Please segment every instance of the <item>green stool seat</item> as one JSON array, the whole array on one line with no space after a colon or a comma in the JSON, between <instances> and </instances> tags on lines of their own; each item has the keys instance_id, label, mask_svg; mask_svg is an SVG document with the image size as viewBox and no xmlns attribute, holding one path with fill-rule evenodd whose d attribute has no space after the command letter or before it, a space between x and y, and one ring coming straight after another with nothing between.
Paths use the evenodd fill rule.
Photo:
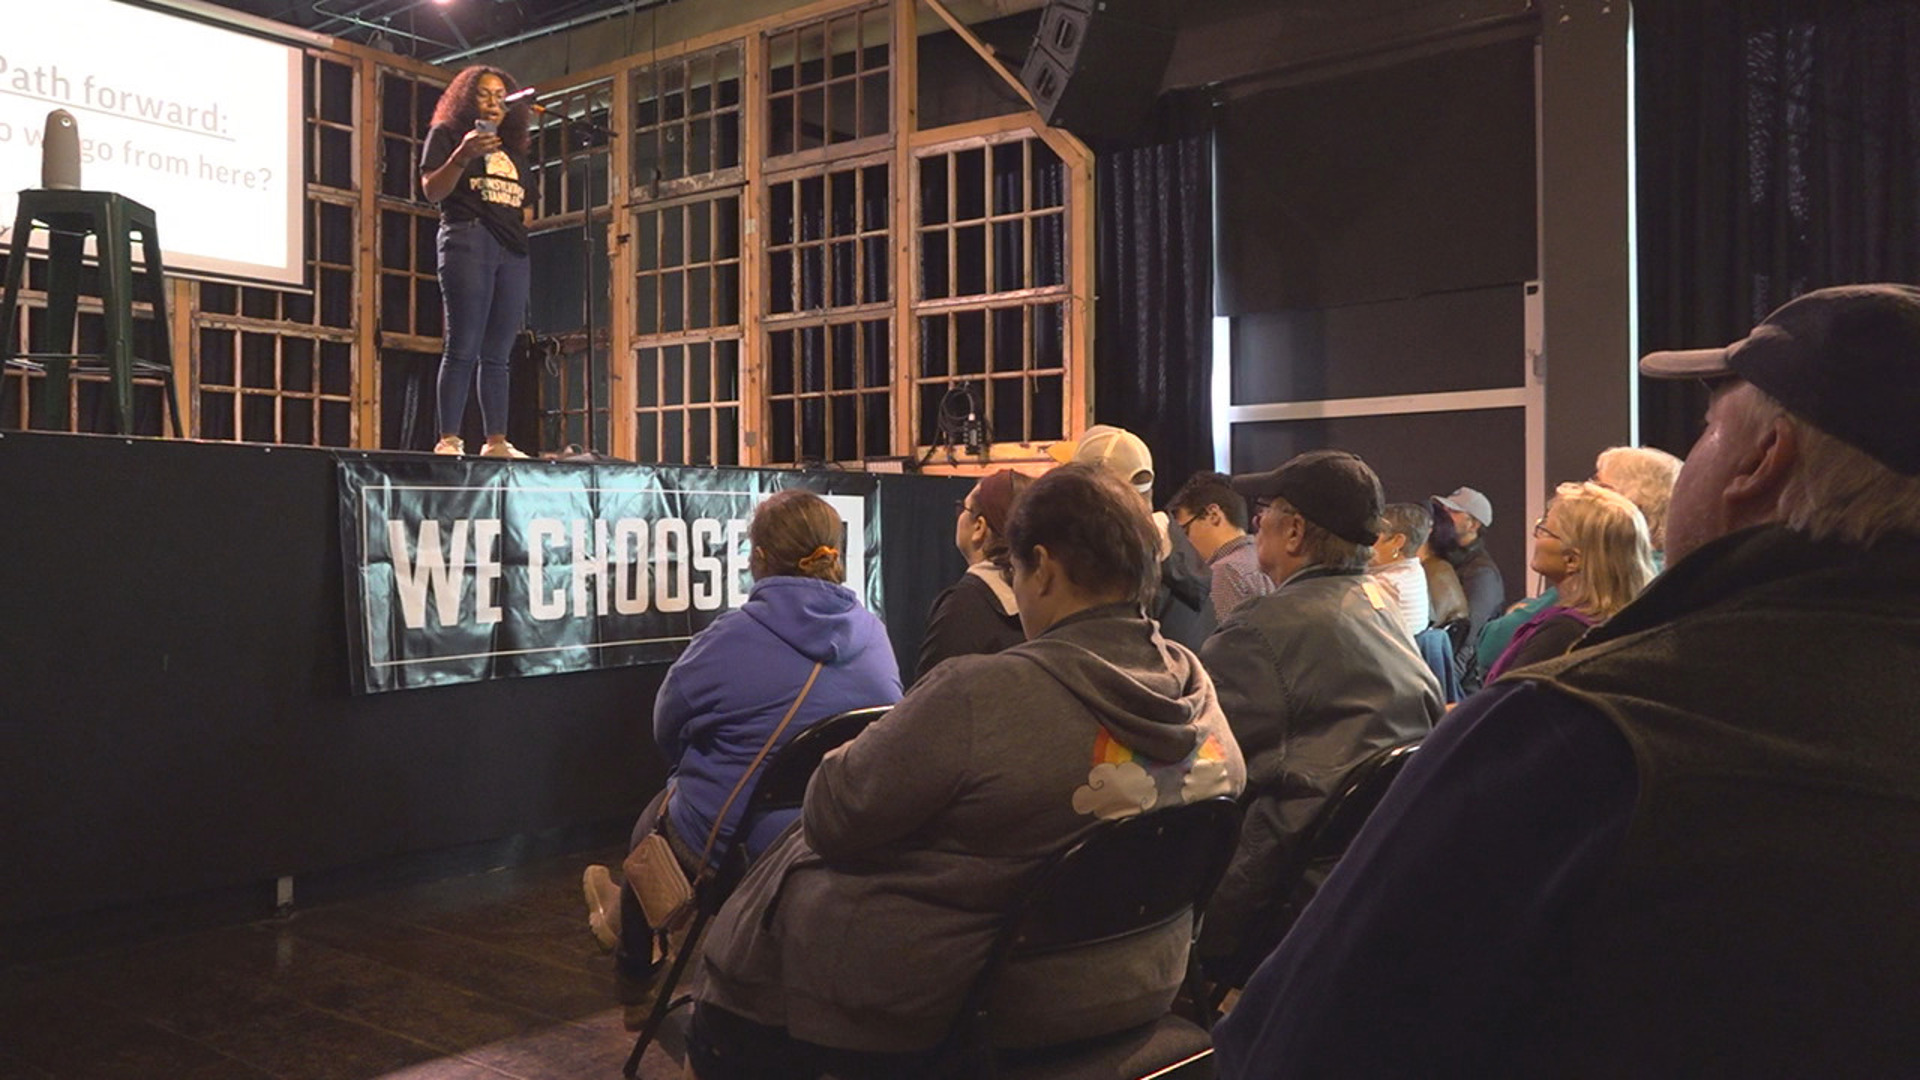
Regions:
<instances>
[{"instance_id":1,"label":"green stool seat","mask_svg":"<svg viewBox=\"0 0 1920 1080\"><path fill-rule=\"evenodd\" d=\"M66 429L70 370L108 374L119 433L133 432L133 381L136 375L162 378L174 435L184 435L174 374L161 252L154 212L138 202L113 192L31 189L20 192L0 311L0 358L10 367L45 372L34 408L34 426ZM49 231L49 268L46 319L30 353L15 352L14 320L25 273L30 235L36 223ZM98 354L72 353L82 257L87 236L94 237L101 273L101 295L105 326L104 350ZM147 360L135 359L134 346L132 237L140 236L144 254L142 269L152 289L154 317Z\"/></svg>"}]
</instances>

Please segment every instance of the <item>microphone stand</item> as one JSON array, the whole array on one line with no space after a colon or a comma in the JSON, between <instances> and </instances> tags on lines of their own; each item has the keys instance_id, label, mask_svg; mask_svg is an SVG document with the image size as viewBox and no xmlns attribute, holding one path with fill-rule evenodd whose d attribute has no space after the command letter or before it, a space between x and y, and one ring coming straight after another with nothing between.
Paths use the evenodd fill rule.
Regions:
<instances>
[{"instance_id":1,"label":"microphone stand","mask_svg":"<svg viewBox=\"0 0 1920 1080\"><path fill-rule=\"evenodd\" d=\"M586 169L586 188L582 196L581 252L583 317L585 344L583 401L585 412L582 451L588 454L596 453L596 362L594 284L594 251L592 233L592 169ZM522 106L541 116L555 115L573 130L584 132L588 139L598 138L606 142L608 153L610 208L611 213L612 170L615 166L613 148L617 133L609 127L584 117L575 118L556 113L534 100L535 95L530 87L509 96L508 104Z\"/></svg>"}]
</instances>

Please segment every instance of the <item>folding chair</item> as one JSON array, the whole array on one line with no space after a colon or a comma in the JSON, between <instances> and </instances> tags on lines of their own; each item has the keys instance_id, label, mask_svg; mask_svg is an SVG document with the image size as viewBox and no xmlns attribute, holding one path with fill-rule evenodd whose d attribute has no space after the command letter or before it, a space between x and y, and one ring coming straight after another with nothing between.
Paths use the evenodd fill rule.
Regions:
<instances>
[{"instance_id":1,"label":"folding chair","mask_svg":"<svg viewBox=\"0 0 1920 1080\"><path fill-rule=\"evenodd\" d=\"M1202 1003L1215 1013L1229 990L1242 987L1256 968L1280 943L1318 887L1344 853L1401 770L1421 745L1418 738L1375 751L1347 772L1337 790L1325 801L1297 841L1267 905L1250 917L1239 954L1225 962L1208 961L1216 981Z\"/></svg>"},{"instance_id":2,"label":"folding chair","mask_svg":"<svg viewBox=\"0 0 1920 1080\"><path fill-rule=\"evenodd\" d=\"M1216 798L1106 823L1050 862L1005 919L984 969L970 989L948 1042L966 1076L1074 1080L1128 1080L1192 1075L1210 1070L1211 1038L1204 1028L1169 1011L1150 1023L1060 1046L1014 1051L994 1049L991 1036L995 990L1010 963L1159 933L1180 920L1198 916L1226 868L1237 843L1241 811L1232 799Z\"/></svg>"}]
</instances>

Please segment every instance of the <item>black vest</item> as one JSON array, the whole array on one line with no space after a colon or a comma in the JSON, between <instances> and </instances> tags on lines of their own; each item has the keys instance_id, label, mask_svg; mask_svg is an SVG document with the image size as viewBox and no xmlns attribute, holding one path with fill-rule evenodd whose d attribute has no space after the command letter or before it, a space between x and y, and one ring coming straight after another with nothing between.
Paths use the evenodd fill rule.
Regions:
<instances>
[{"instance_id":1,"label":"black vest","mask_svg":"<svg viewBox=\"0 0 1920 1080\"><path fill-rule=\"evenodd\" d=\"M1617 867L1593 901L1573 916L1564 951L1546 959L1542 987L1513 1036L1515 1075L1736 1076L1888 1076L1920 1073L1920 543L1899 539L1862 551L1768 526L1728 536L1693 553L1571 655L1522 672L1600 709L1622 730L1636 757L1640 794Z\"/></svg>"}]
</instances>

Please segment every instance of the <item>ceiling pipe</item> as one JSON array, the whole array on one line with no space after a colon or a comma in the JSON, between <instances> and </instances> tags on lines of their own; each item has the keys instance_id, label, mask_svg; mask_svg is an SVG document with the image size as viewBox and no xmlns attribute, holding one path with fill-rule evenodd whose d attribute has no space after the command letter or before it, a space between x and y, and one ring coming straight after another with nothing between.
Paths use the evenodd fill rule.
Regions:
<instances>
[{"instance_id":1,"label":"ceiling pipe","mask_svg":"<svg viewBox=\"0 0 1920 1080\"><path fill-rule=\"evenodd\" d=\"M391 19L426 4L428 0L412 0L395 9L372 16L385 22L371 21L368 15L373 9L380 7L384 0L370 0L346 11L334 12L325 7L325 0L314 0L311 7L315 13L326 17L326 21L316 24L315 32L323 32L339 24L383 32L426 44L438 49L455 48L454 44L423 36L408 30L401 30L393 26Z\"/></svg>"},{"instance_id":2,"label":"ceiling pipe","mask_svg":"<svg viewBox=\"0 0 1920 1080\"><path fill-rule=\"evenodd\" d=\"M433 58L431 62L437 64L447 64L499 49L515 45L604 20L618 15L629 14L661 5L669 0L627 0L597 11L587 13L566 21L524 32L517 35Z\"/></svg>"}]
</instances>

